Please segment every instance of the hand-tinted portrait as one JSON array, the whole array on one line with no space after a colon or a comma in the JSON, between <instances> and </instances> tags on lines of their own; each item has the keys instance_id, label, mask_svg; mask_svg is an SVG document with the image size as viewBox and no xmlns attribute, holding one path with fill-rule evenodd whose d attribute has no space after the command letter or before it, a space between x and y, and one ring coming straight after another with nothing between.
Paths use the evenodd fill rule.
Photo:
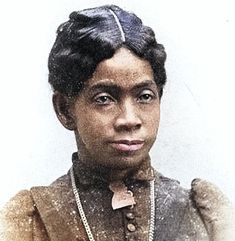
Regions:
<instances>
[{"instance_id":1,"label":"hand-tinted portrait","mask_svg":"<svg viewBox=\"0 0 235 241\"><path fill-rule=\"evenodd\" d=\"M31 70L26 66L31 80L27 88L22 86L19 79L12 91L2 96L7 104L7 98L14 98L14 108L9 108L15 115L8 123L18 130L11 135L11 151L6 148L3 152L5 157L1 185L8 185L13 194L6 196L0 212L0 241L177 241L231 241L235 239L235 221L233 185L229 185L233 171L230 161L231 156L222 155L226 152L232 155L231 146L222 147L221 142L227 129L214 128L221 116L226 116L225 104L222 109L220 103L221 93L209 93L218 90L222 92L226 90L222 78L219 87L217 80L208 88L206 64L206 59L209 54L199 48L205 44L216 60L212 74L226 78L222 65L221 52L225 51L224 43L213 44L213 52L208 43L206 35L197 39L198 45L190 41L190 30L180 31L180 26L175 24L169 9L168 24L176 27L176 39L186 37L186 46L180 46L168 38L173 43L165 45L164 40L168 34L161 23L161 11L154 11L158 4L153 5L150 14L141 14L141 6L135 6L121 2L108 3L103 0L104 4L95 4L82 7L74 3L58 17L55 29L49 29L50 45L42 59L47 59L48 63L32 63L36 68ZM39 41L36 32L46 32L30 25L30 18L20 27L14 21L15 43L21 55L10 60L20 74L21 68L17 68L17 63L23 55L30 56L41 45L48 45L43 38ZM21 46L20 35L22 27L29 35L31 40L38 39L30 46L27 42ZM36 112L42 113L43 118L50 111L54 123L59 123L58 127L50 128L50 121L37 119ZM185 51L194 47L192 55L200 60L192 69L188 68L190 60ZM24 87L37 101L27 110L28 101L23 92ZM215 109L207 109L212 103L199 95L207 92L210 95ZM202 115L218 116L217 122L213 124ZM35 80L37 71L45 73L39 85ZM21 173L35 175L36 182L28 182L28 178ZM216 159L221 159L219 166L224 165L225 170L216 171ZM20 161L22 155L27 159L37 160L37 164ZM231 27L228 12L223 27ZM181 81L177 71L186 72L185 76ZM28 129L24 129L26 118L30 124ZM13 96L20 93L23 97L18 100ZM174 59L172 52L178 53L178 60ZM16 182L20 182L19 190L15 191ZM202 72L205 78L197 82ZM171 64L168 76L168 57ZM184 78L192 76L192 83ZM187 126L196 124L189 131ZM231 167L226 179L225 172ZM40 91L45 98L40 100ZM30 13L32 19L38 16ZM187 20L187 13L181 19ZM191 23L190 29L197 27ZM212 133L216 141L207 133ZM222 150L216 152L218 145ZM158 22L161 27L158 34ZM37 158L33 156L41 151ZM19 157L19 161L10 161ZM177 66L184 66L180 71ZM43 18L42 10L39 18ZM39 135L47 130L47 134ZM197 16L200 22L200 12ZM164 4L158 6L164 8ZM59 162L54 161L58 157Z\"/></svg>"}]
</instances>

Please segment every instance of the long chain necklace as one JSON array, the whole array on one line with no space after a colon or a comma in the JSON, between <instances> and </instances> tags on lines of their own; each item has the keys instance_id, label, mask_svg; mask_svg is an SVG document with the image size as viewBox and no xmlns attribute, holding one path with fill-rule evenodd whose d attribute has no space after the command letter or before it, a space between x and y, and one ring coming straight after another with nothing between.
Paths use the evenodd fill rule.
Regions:
<instances>
[{"instance_id":1,"label":"long chain necklace","mask_svg":"<svg viewBox=\"0 0 235 241\"><path fill-rule=\"evenodd\" d=\"M77 186L76 186L74 174L73 167L70 168L70 173L72 188L75 198L79 213L86 232L88 237L89 241L95 241L89 225L84 211L82 205L81 200L79 194L79 190ZM150 216L149 235L148 240L151 241L153 241L154 235L155 214L155 199L154 184L154 180L150 181Z\"/></svg>"}]
</instances>

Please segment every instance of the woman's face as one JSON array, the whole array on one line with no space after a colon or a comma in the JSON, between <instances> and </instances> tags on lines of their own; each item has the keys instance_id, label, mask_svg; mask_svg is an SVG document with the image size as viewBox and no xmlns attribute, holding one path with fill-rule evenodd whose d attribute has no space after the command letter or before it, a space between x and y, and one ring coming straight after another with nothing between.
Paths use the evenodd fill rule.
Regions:
<instances>
[{"instance_id":1,"label":"woman's face","mask_svg":"<svg viewBox=\"0 0 235 241\"><path fill-rule=\"evenodd\" d=\"M95 71L92 78L87 81L84 88L77 98L72 108L72 113L80 158L88 164L121 169L136 167L148 159L148 153L155 140L159 124L160 107L157 87L154 81L153 72L149 62L136 56L133 52L124 48L120 48L111 59L100 62Z\"/></svg>"}]
</instances>

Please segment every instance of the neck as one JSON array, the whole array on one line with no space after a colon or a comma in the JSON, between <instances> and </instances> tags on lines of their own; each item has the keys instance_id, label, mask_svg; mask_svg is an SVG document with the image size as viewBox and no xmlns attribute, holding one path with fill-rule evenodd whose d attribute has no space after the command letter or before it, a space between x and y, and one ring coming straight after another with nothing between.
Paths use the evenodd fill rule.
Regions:
<instances>
[{"instance_id":1,"label":"neck","mask_svg":"<svg viewBox=\"0 0 235 241\"><path fill-rule=\"evenodd\" d=\"M79 179L79 181L85 184L89 184L96 183L97 180L101 181L101 182L109 184L109 183L114 181L125 180L129 178L133 179L144 180L152 180L154 177L153 170L151 167L150 163L150 159L149 155L147 161L144 161L140 166L129 168L124 169L120 169L102 166L98 165L99 166L92 166L86 163L91 163L87 161L82 161L81 157L77 154L79 153L74 153L73 156L73 162L74 170L76 175Z\"/></svg>"}]
</instances>

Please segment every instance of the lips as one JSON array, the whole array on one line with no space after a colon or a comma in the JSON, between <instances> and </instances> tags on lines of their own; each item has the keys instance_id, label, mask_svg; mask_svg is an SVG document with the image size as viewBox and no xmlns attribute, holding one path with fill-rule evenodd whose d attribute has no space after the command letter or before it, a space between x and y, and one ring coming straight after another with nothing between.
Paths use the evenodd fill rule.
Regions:
<instances>
[{"instance_id":1,"label":"lips","mask_svg":"<svg viewBox=\"0 0 235 241\"><path fill-rule=\"evenodd\" d=\"M136 151L142 148L144 144L144 141L140 140L120 140L112 142L111 143L112 147L115 149L119 151L126 152L131 152Z\"/></svg>"}]
</instances>

